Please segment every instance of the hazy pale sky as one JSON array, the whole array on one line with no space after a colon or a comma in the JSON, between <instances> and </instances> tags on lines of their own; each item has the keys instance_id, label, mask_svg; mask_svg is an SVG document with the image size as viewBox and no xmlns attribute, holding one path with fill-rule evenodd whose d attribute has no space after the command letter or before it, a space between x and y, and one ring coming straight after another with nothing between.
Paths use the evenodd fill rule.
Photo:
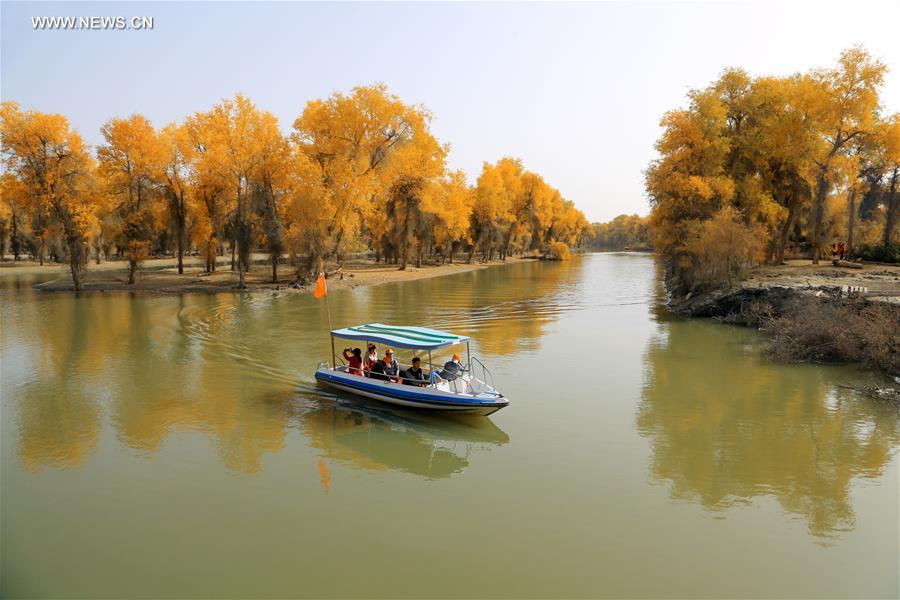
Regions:
<instances>
[{"instance_id":1,"label":"hazy pale sky","mask_svg":"<svg viewBox=\"0 0 900 600\"><path fill-rule=\"evenodd\" d=\"M890 112L900 111L900 1L885 2L569 3L290 3L286 2L42 3L1 2L2 98L40 111L64 113L91 144L100 142L100 125L110 117L141 113L160 126L211 106L222 98L241 91L261 107L276 114L286 132L307 101L362 84L383 82L406 102L425 104L434 114L433 130L441 141L451 143L450 167L464 169L473 182L484 162L515 155L578 205L592 221L609 219L618 214L648 212L641 173L653 156L662 113L685 104L686 91L709 84L725 67L742 66L752 74L786 74L834 64L841 50L860 42L890 67L882 101ZM155 19L152 31L34 30L31 19L37 16L146 16Z\"/></svg>"}]
</instances>

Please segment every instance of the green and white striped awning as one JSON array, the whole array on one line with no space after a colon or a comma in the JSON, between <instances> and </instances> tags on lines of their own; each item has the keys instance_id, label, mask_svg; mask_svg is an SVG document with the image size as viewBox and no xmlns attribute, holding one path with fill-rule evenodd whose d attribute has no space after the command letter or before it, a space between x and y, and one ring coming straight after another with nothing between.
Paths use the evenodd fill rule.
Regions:
<instances>
[{"instance_id":1,"label":"green and white striped awning","mask_svg":"<svg viewBox=\"0 0 900 600\"><path fill-rule=\"evenodd\" d=\"M460 336L450 333L422 327L389 325L374 323L334 330L330 333L333 337L374 342L404 348L431 350L466 342L471 338L464 336Z\"/></svg>"}]
</instances>

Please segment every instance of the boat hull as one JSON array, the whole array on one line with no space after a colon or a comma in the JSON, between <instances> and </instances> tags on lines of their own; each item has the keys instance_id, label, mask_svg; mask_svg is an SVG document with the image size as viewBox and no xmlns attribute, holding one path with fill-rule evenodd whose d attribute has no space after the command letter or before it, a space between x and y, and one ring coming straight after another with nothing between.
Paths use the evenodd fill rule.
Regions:
<instances>
[{"instance_id":1,"label":"boat hull","mask_svg":"<svg viewBox=\"0 0 900 600\"><path fill-rule=\"evenodd\" d=\"M507 406L509 401L501 395L494 396L483 394L471 396L446 392L429 387L416 387L362 377L327 368L319 368L315 375L317 381L334 389L395 405L423 410L487 416Z\"/></svg>"}]
</instances>

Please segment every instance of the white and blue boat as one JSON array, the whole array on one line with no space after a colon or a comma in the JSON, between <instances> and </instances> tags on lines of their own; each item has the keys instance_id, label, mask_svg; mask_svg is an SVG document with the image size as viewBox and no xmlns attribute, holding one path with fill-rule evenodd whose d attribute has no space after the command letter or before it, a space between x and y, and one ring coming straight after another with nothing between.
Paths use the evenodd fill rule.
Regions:
<instances>
[{"instance_id":1,"label":"white and blue boat","mask_svg":"<svg viewBox=\"0 0 900 600\"><path fill-rule=\"evenodd\" d=\"M508 405L508 399L495 389L492 374L482 362L471 355L469 337L422 327L389 325L375 323L348 327L331 331L332 363L322 362L314 375L318 382L338 390L395 405L427 410L479 415L489 415ZM412 350L424 363L426 358L430 374L425 382L400 378L400 381L387 381L352 373L349 367L335 351L335 338L365 342L366 347L370 342L385 346ZM442 370L433 368L432 357L434 351L462 344L466 344L467 360L461 375L454 378L442 376ZM409 366L400 364L401 371Z\"/></svg>"}]
</instances>

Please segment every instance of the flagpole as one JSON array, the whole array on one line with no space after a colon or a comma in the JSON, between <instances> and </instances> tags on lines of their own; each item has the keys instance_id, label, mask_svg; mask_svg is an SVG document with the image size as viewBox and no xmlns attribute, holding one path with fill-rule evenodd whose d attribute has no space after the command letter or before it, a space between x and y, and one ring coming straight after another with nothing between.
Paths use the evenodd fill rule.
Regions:
<instances>
[{"instance_id":1,"label":"flagpole","mask_svg":"<svg viewBox=\"0 0 900 600\"><path fill-rule=\"evenodd\" d=\"M330 309L330 303L328 298L327 289L327 283L326 286L326 292L325 296L326 302L326 308L328 316L330 330L334 330L332 322L331 314ZM324 278L324 274L323 272L323 276Z\"/></svg>"},{"instance_id":2,"label":"flagpole","mask_svg":"<svg viewBox=\"0 0 900 600\"><path fill-rule=\"evenodd\" d=\"M319 265L322 279L323 289L324 294L326 302L326 308L329 322L329 326L330 330L334 331L331 315L330 308L330 304L327 291L327 283L324 265L324 260L320 258L319 261Z\"/></svg>"}]
</instances>

